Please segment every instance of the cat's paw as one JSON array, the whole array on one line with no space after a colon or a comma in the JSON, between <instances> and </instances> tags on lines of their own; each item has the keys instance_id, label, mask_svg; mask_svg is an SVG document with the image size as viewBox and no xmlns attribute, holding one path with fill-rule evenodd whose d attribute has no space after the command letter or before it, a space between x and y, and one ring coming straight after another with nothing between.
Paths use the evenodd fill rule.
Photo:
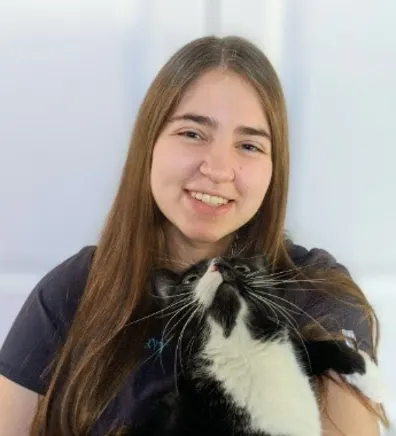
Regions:
<instances>
[{"instance_id":1,"label":"cat's paw","mask_svg":"<svg viewBox=\"0 0 396 436\"><path fill-rule=\"evenodd\" d=\"M374 361L370 358L368 354L363 351L359 351L365 362L365 373L362 374L356 373L344 376L348 382L356 387L370 400L376 403L381 403L385 402L386 394L386 388L379 368Z\"/></svg>"}]
</instances>

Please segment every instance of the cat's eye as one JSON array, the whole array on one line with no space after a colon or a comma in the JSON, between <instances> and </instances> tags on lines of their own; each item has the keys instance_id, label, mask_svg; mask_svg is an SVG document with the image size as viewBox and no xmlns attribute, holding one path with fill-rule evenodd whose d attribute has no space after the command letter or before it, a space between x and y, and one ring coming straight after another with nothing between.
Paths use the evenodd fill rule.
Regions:
<instances>
[{"instance_id":1,"label":"cat's eye","mask_svg":"<svg viewBox=\"0 0 396 436\"><path fill-rule=\"evenodd\" d=\"M196 274L190 274L184 278L183 283L188 284L194 283L194 282L198 280L199 276Z\"/></svg>"},{"instance_id":2,"label":"cat's eye","mask_svg":"<svg viewBox=\"0 0 396 436\"><path fill-rule=\"evenodd\" d=\"M234 268L237 272L242 273L249 273L250 271L250 270L249 266L245 265L235 265Z\"/></svg>"}]
</instances>

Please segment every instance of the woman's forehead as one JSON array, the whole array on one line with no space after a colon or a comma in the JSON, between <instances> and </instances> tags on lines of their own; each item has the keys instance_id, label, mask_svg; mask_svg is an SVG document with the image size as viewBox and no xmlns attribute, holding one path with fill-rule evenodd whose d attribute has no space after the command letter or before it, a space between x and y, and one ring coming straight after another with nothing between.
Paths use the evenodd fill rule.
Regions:
<instances>
[{"instance_id":1,"label":"woman's forehead","mask_svg":"<svg viewBox=\"0 0 396 436\"><path fill-rule=\"evenodd\" d=\"M263 108L263 104L258 93L249 83L236 73L228 71L218 70L213 70L203 74L190 85L182 95L170 118L188 113L194 113L198 115L206 116L214 120L217 127L227 127L231 125L253 125L269 131L269 124Z\"/></svg>"}]
</instances>

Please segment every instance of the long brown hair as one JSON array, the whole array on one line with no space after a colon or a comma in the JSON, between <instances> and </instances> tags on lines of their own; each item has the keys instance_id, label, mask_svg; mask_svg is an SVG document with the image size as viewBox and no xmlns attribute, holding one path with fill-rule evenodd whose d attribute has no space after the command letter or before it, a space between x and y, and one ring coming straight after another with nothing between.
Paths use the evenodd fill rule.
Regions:
<instances>
[{"instance_id":1,"label":"long brown hair","mask_svg":"<svg viewBox=\"0 0 396 436\"><path fill-rule=\"evenodd\" d=\"M90 270L88 281L65 343L54 358L50 367L51 381L45 397L40 401L32 427L32 435L71 436L88 434L109 403L117 394L128 376L137 366L142 358L143 342L155 323L151 316L145 322L130 323L147 314L152 308L147 287L149 274L166 255L165 241L162 228L163 218L152 197L149 180L154 145L164 125L188 86L205 72L215 68L222 68L237 73L255 88L261 100L270 125L273 155L273 176L263 204L253 219L238 232L243 240L252 242L244 248L246 253L265 253L274 267L295 268L289 256L285 243L284 227L289 173L288 130L284 98L278 77L266 56L250 42L238 37L219 38L210 36L192 41L175 53L158 73L145 96L137 116L118 190L99 239ZM354 295L372 324L376 325L375 315L359 288L348 278L328 271L325 276L330 280L339 282L339 288L345 293Z\"/></svg>"}]
</instances>

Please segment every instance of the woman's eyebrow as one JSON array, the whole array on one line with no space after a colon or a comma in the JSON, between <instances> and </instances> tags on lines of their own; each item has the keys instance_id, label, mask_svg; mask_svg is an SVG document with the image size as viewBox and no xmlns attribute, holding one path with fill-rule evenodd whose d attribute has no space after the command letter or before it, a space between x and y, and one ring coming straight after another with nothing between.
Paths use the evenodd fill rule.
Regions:
<instances>
[{"instance_id":1,"label":"woman's eyebrow","mask_svg":"<svg viewBox=\"0 0 396 436\"><path fill-rule=\"evenodd\" d=\"M186 114L176 115L170 118L167 123L169 123L180 120L185 120L192 121L199 124L208 126L213 129L217 129L219 124L217 120L213 118L208 116L191 113L184 113ZM260 136L271 140L271 136L266 129L247 126L239 126L235 129L235 133L239 135Z\"/></svg>"},{"instance_id":2,"label":"woman's eyebrow","mask_svg":"<svg viewBox=\"0 0 396 436\"><path fill-rule=\"evenodd\" d=\"M187 120L195 122L199 124L205 125L214 129L218 128L218 121L213 118L207 116L195 114L193 113L187 113L180 115L176 115L172 117L168 120L168 124L169 123L180 120Z\"/></svg>"},{"instance_id":3,"label":"woman's eyebrow","mask_svg":"<svg viewBox=\"0 0 396 436\"><path fill-rule=\"evenodd\" d=\"M261 128L257 128L246 126L238 126L235 130L236 133L240 135L259 136L264 137L270 140L271 140L271 135L265 129Z\"/></svg>"}]
</instances>

